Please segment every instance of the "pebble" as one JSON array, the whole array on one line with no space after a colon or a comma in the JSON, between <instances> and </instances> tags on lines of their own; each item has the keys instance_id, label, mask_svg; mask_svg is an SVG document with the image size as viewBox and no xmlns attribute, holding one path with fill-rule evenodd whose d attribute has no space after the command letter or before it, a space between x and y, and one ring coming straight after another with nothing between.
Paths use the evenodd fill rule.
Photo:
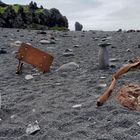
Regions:
<instances>
[{"instance_id":1,"label":"pebble","mask_svg":"<svg viewBox=\"0 0 140 140\"><path fill-rule=\"evenodd\" d=\"M43 44L50 44L50 41L48 40L41 40L40 43Z\"/></svg>"},{"instance_id":2,"label":"pebble","mask_svg":"<svg viewBox=\"0 0 140 140\"><path fill-rule=\"evenodd\" d=\"M137 123L140 127L140 122L138 122Z\"/></svg>"},{"instance_id":3,"label":"pebble","mask_svg":"<svg viewBox=\"0 0 140 140\"><path fill-rule=\"evenodd\" d=\"M74 56L74 53L72 52L67 52L63 53L63 56L67 57L70 56Z\"/></svg>"},{"instance_id":4,"label":"pebble","mask_svg":"<svg viewBox=\"0 0 140 140\"><path fill-rule=\"evenodd\" d=\"M56 43L55 40L50 40L52 41L48 40L41 40L40 43L43 44L55 44Z\"/></svg>"},{"instance_id":5,"label":"pebble","mask_svg":"<svg viewBox=\"0 0 140 140\"><path fill-rule=\"evenodd\" d=\"M75 104L77 105L73 105L72 108L77 108L82 107L82 104Z\"/></svg>"},{"instance_id":6,"label":"pebble","mask_svg":"<svg viewBox=\"0 0 140 140\"><path fill-rule=\"evenodd\" d=\"M35 125L29 124L26 130L26 134L31 135L31 134L35 134L36 132L40 130L40 128L38 124L33 124Z\"/></svg>"},{"instance_id":7,"label":"pebble","mask_svg":"<svg viewBox=\"0 0 140 140\"><path fill-rule=\"evenodd\" d=\"M109 61L112 62L118 62L120 60L117 58L110 58Z\"/></svg>"},{"instance_id":8,"label":"pebble","mask_svg":"<svg viewBox=\"0 0 140 140\"><path fill-rule=\"evenodd\" d=\"M64 64L61 66L60 65L60 69L59 67L56 71L62 71L60 72L66 71L64 72L69 71L74 71L78 69L79 67L80 66L76 63L74 62L71 62Z\"/></svg>"},{"instance_id":9,"label":"pebble","mask_svg":"<svg viewBox=\"0 0 140 140\"><path fill-rule=\"evenodd\" d=\"M21 47L19 46L23 43L20 41L15 41L14 43L10 43L10 46L13 47Z\"/></svg>"},{"instance_id":10,"label":"pebble","mask_svg":"<svg viewBox=\"0 0 140 140\"><path fill-rule=\"evenodd\" d=\"M81 46L79 45L73 45L74 48L79 48Z\"/></svg>"},{"instance_id":11,"label":"pebble","mask_svg":"<svg viewBox=\"0 0 140 140\"><path fill-rule=\"evenodd\" d=\"M1 48L0 50L0 54L6 54L8 52L4 49L6 48Z\"/></svg>"},{"instance_id":12,"label":"pebble","mask_svg":"<svg viewBox=\"0 0 140 140\"><path fill-rule=\"evenodd\" d=\"M25 78L26 80L30 80L34 78L33 77L32 75L26 75Z\"/></svg>"}]
</instances>

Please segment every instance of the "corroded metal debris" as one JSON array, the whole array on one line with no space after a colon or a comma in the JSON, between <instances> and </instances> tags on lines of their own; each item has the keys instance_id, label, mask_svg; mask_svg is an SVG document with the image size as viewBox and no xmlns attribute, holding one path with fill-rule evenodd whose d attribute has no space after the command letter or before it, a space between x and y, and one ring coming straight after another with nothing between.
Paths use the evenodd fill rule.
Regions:
<instances>
[{"instance_id":1,"label":"corroded metal debris","mask_svg":"<svg viewBox=\"0 0 140 140\"><path fill-rule=\"evenodd\" d=\"M27 63L32 65L37 68L44 73L49 71L49 69L52 64L54 57L51 55L37 48L35 48L28 44L24 43L22 43L16 56L16 57L19 61L19 65L18 63L16 74L21 74L22 67L23 63L23 61Z\"/></svg>"}]
</instances>

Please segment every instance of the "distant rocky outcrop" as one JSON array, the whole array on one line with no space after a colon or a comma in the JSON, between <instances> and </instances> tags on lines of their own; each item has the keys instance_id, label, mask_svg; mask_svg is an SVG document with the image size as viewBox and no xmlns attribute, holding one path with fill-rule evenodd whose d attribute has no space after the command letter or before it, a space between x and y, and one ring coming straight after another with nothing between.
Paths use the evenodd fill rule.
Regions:
<instances>
[{"instance_id":1,"label":"distant rocky outcrop","mask_svg":"<svg viewBox=\"0 0 140 140\"><path fill-rule=\"evenodd\" d=\"M56 27L56 29L61 27L67 29L68 27L68 22L67 18L60 13L58 9L54 8L50 9L50 10L42 8L44 7L42 6L38 7L36 3L31 1L29 5L20 5L16 4L12 5L8 5L0 1L0 27L11 28L24 28L45 29L43 28L47 29L52 27Z\"/></svg>"},{"instance_id":2,"label":"distant rocky outcrop","mask_svg":"<svg viewBox=\"0 0 140 140\"><path fill-rule=\"evenodd\" d=\"M83 27L83 25L78 22L75 22L75 31L81 31Z\"/></svg>"}]
</instances>

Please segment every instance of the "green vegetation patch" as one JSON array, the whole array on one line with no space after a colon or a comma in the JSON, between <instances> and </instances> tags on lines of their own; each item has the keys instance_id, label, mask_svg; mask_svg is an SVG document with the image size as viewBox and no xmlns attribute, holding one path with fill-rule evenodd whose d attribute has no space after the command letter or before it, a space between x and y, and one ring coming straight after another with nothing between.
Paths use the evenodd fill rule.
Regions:
<instances>
[{"instance_id":1,"label":"green vegetation patch","mask_svg":"<svg viewBox=\"0 0 140 140\"><path fill-rule=\"evenodd\" d=\"M67 30L67 28L66 27L54 26L52 27L50 27L49 30L56 30L60 31Z\"/></svg>"},{"instance_id":2,"label":"green vegetation patch","mask_svg":"<svg viewBox=\"0 0 140 140\"><path fill-rule=\"evenodd\" d=\"M0 5L0 13L4 13L5 9L5 7L1 7Z\"/></svg>"}]
</instances>

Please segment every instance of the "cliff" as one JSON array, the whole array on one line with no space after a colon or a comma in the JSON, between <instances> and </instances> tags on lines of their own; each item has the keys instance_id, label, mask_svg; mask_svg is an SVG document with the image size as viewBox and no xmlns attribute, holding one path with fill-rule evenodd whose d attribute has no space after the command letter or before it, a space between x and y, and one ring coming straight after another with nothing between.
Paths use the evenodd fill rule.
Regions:
<instances>
[{"instance_id":1,"label":"cliff","mask_svg":"<svg viewBox=\"0 0 140 140\"><path fill-rule=\"evenodd\" d=\"M9 5L4 3L0 1L0 27L9 28L26 28L43 29L48 29L53 27L64 28L68 29L68 21L66 17L61 14L59 10L55 8L50 9L44 9L43 6L38 7L36 3L31 1L29 4L30 5L17 5L19 4Z\"/></svg>"}]
</instances>

